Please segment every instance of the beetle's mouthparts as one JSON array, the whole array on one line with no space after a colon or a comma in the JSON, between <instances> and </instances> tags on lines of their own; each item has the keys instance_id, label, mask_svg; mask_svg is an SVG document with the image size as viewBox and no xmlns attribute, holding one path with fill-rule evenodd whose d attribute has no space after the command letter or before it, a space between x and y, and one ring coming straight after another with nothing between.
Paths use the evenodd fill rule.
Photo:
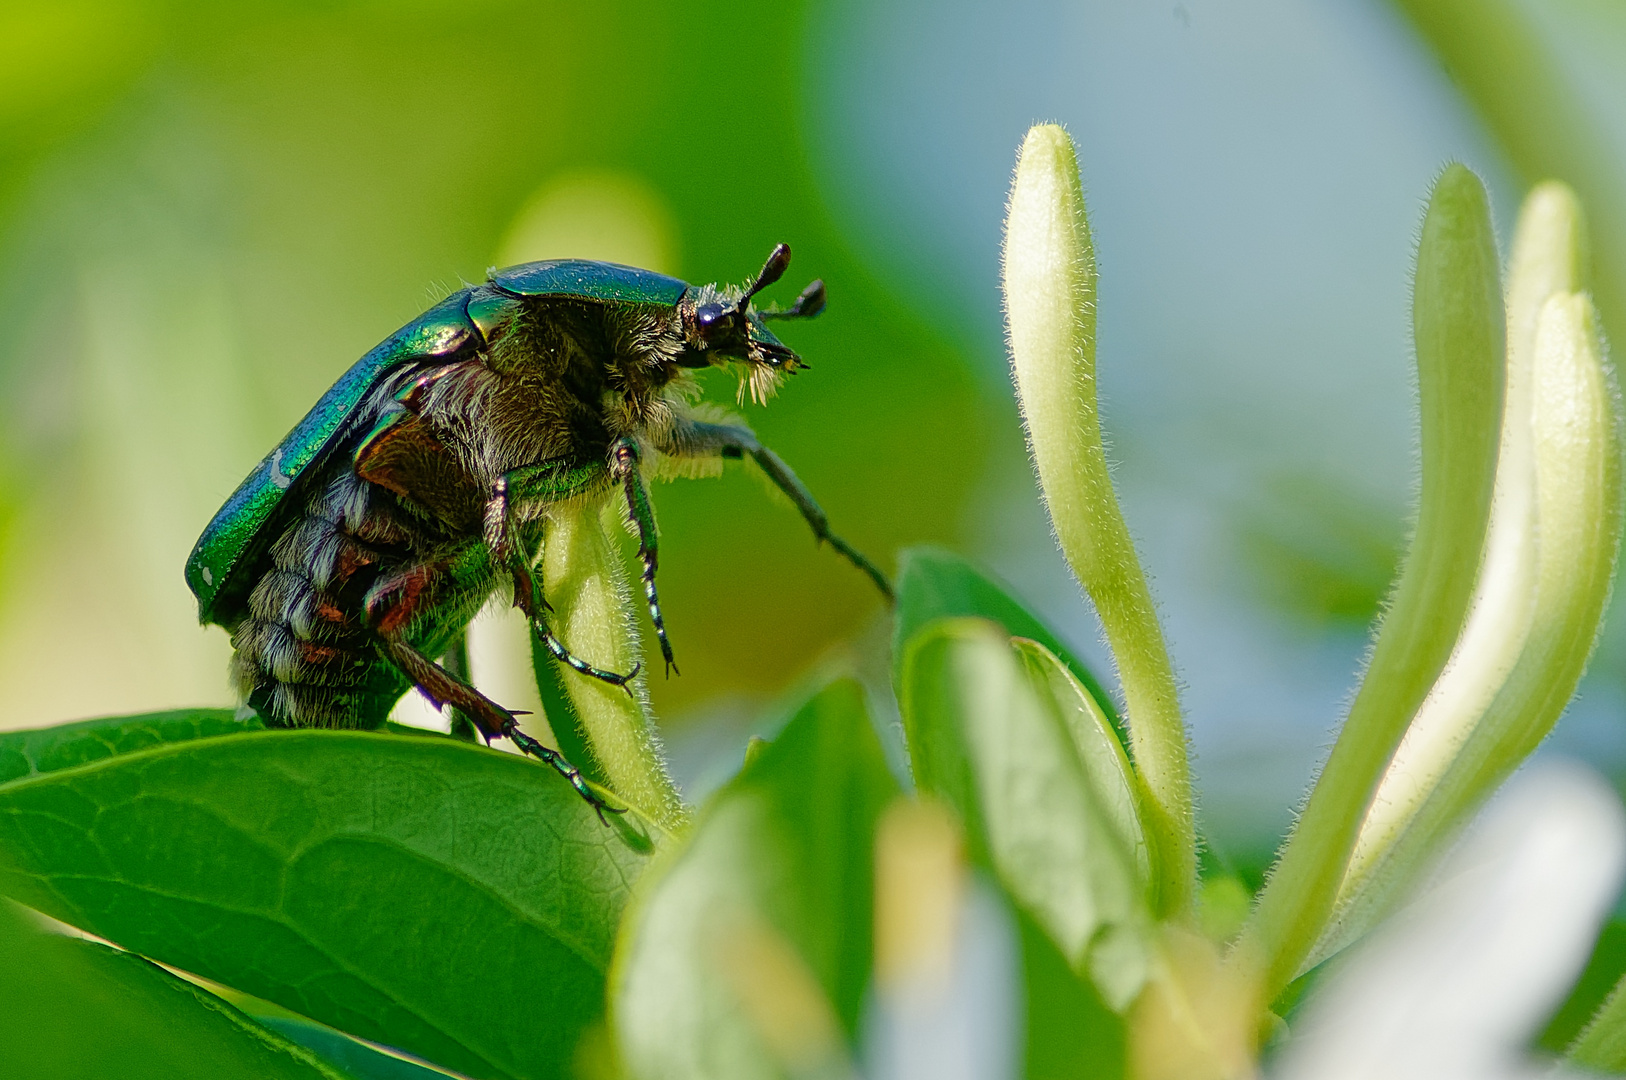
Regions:
<instances>
[{"instance_id":1,"label":"beetle's mouthparts","mask_svg":"<svg viewBox=\"0 0 1626 1080\"><path fill-rule=\"evenodd\" d=\"M769 342L753 341L752 345L755 355L751 358L759 363L778 370L793 372L810 367L798 355L788 348L780 344Z\"/></svg>"}]
</instances>

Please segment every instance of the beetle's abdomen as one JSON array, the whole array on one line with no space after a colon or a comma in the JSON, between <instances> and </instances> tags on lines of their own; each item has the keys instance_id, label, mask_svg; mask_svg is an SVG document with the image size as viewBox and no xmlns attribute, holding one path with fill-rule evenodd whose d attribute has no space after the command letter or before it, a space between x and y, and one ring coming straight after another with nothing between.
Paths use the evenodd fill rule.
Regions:
<instances>
[{"instance_id":1,"label":"beetle's abdomen","mask_svg":"<svg viewBox=\"0 0 1626 1080\"><path fill-rule=\"evenodd\" d=\"M296 727L373 728L380 725L401 687L401 677L377 655L374 636L366 626L362 599L376 579L411 560L410 539L384 506L374 506L376 491L344 467L325 489L313 497L270 548L271 567L250 592L247 614L233 631L232 677L241 697L270 724Z\"/></svg>"}]
</instances>

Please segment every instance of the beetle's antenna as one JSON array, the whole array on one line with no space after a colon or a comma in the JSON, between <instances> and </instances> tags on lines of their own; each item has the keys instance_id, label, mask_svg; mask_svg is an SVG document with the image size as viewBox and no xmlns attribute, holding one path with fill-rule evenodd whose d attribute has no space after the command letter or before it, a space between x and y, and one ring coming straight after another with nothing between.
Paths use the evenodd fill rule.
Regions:
<instances>
[{"instance_id":1,"label":"beetle's antenna","mask_svg":"<svg viewBox=\"0 0 1626 1080\"><path fill-rule=\"evenodd\" d=\"M790 263L791 250L788 244L780 243L773 250L759 275L737 302L736 311L743 316L752 297L759 292L777 282L783 275Z\"/></svg>"},{"instance_id":2,"label":"beetle's antenna","mask_svg":"<svg viewBox=\"0 0 1626 1080\"><path fill-rule=\"evenodd\" d=\"M826 307L826 290L822 280L815 280L807 286L790 307L783 310L774 309L759 312L760 318L769 319L808 318L818 316Z\"/></svg>"}]
</instances>

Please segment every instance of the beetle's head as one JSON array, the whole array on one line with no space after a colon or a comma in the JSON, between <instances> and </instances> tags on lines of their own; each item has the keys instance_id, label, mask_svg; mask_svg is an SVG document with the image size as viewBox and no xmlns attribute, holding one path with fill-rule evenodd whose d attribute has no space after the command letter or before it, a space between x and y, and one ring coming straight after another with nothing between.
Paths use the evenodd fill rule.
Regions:
<instances>
[{"instance_id":1,"label":"beetle's head","mask_svg":"<svg viewBox=\"0 0 1626 1080\"><path fill-rule=\"evenodd\" d=\"M750 302L757 293L778 281L788 267L791 253L788 245L781 243L774 249L757 278L744 290L706 286L691 290L680 305L686 349L677 362L688 367L742 365L741 397L748 386L752 397L760 403L772 395L783 373L792 372L808 366L766 327L765 319L811 317L823 311L826 299L823 281L813 281L789 309L758 311Z\"/></svg>"}]
</instances>

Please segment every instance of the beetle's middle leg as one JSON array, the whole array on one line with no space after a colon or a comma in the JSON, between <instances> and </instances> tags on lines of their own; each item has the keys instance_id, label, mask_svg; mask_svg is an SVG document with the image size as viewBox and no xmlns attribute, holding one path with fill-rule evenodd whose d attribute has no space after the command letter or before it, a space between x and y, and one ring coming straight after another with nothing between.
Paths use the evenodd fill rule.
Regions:
<instances>
[{"instance_id":1,"label":"beetle's middle leg","mask_svg":"<svg viewBox=\"0 0 1626 1080\"><path fill-rule=\"evenodd\" d=\"M488 743L498 737L508 738L522 751L543 761L561 774L603 819L604 812L623 813L625 809L610 806L588 785L579 770L556 751L518 729L515 716L448 671L409 643L405 632L448 569L443 562L412 567L376 584L369 590L365 605L368 621L377 635L381 654L394 665L438 708L449 705L471 720Z\"/></svg>"},{"instance_id":2,"label":"beetle's middle leg","mask_svg":"<svg viewBox=\"0 0 1626 1080\"><path fill-rule=\"evenodd\" d=\"M510 475L505 475L497 480L486 503L483 524L484 540L495 562L512 574L515 604L526 616L534 632L550 654L579 673L622 688L632 693L630 684L641 668L637 664L625 675L597 668L571 653L547 625L543 612L548 609L540 586L527 561L523 547L515 538L510 510Z\"/></svg>"},{"instance_id":3,"label":"beetle's middle leg","mask_svg":"<svg viewBox=\"0 0 1626 1080\"><path fill-rule=\"evenodd\" d=\"M655 581L658 562L658 532L650 499L639 468L639 452L635 441L629 438L621 438L612 446L610 454L610 475L622 485L629 514L639 537L638 554L643 568L641 577L651 618L662 653L668 675L679 673L665 626Z\"/></svg>"}]
</instances>

